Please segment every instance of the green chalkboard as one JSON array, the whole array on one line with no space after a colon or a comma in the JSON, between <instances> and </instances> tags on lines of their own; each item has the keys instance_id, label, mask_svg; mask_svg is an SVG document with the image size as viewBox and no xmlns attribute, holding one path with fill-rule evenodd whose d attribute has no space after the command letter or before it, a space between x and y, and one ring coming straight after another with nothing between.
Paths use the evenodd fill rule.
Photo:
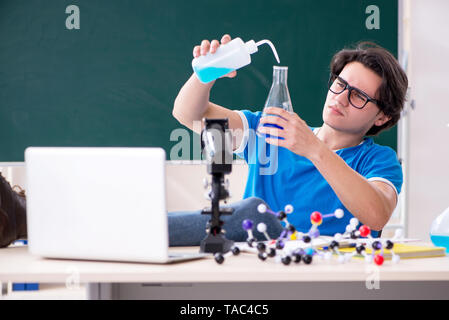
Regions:
<instances>
[{"instance_id":1,"label":"green chalkboard","mask_svg":"<svg viewBox=\"0 0 449 320\"><path fill-rule=\"evenodd\" d=\"M397 55L398 5L396 1L298 0L255 1L235 0L218 1L204 0L188 1L118 0L0 0L0 161L23 161L24 148L30 146L162 146L170 156L170 150L180 142L169 138L174 129L183 127L171 116L173 103L178 91L191 74L192 48L203 39L220 39L224 33L247 40L269 39L276 45L282 64L289 67L288 85L295 111L311 126L320 125L331 56L338 50L361 40L375 41ZM254 55L252 64L239 71L237 78L218 80L211 94L212 101L232 109L261 110L271 85L274 59L267 45ZM365 10L371 4L379 8L379 29L368 29L365 23L370 14ZM66 13L66 7L76 5L79 9L79 29L68 29L66 23L72 12ZM378 142L396 148L396 127L376 138Z\"/></svg>"}]
</instances>

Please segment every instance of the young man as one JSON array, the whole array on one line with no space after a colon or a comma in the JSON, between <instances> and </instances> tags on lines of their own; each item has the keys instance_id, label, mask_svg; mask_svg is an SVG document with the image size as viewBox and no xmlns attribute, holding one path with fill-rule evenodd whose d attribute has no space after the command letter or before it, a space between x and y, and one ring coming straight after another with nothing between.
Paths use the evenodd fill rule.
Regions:
<instances>
[{"instance_id":1,"label":"young man","mask_svg":"<svg viewBox=\"0 0 449 320\"><path fill-rule=\"evenodd\" d=\"M234 137L234 151L249 163L249 173L244 198L256 197L262 199L275 211L282 210L286 204L293 204L294 212L287 218L298 230L305 232L311 227L310 214L314 211L329 213L341 208L346 212L343 219L332 218L324 221L320 228L321 234L343 233L350 219L354 217L372 229L374 237L385 226L395 209L402 184L402 170L395 153L392 149L375 144L371 138L365 138L366 135L374 135L393 126L398 122L405 98L408 82L407 77L395 58L386 50L374 45L363 44L352 50L342 50L333 57L330 68L329 90L323 107L323 125L319 128L310 128L296 113L290 113L279 108L271 108L265 111L270 115L261 118L261 112L239 111L230 110L209 101L210 91L214 83L202 84L194 74L181 89L175 101L173 115L182 124L193 130L195 121L199 121L203 118L228 118L231 131L245 133ZM266 157L264 153L269 145L276 155L276 169L270 174L262 174L261 158ZM220 44L217 40L210 41L203 40L200 46L194 46L193 57L215 52ZM255 131L259 122L284 128L265 127L259 131L263 134L269 134L270 138L256 136ZM179 212L171 221L171 225L175 225L184 218ZM228 34L221 38L221 45L232 40ZM244 213L254 212L255 208L245 208ZM235 78L236 70L226 76ZM240 222L244 217L237 215ZM185 219L185 229L189 225ZM190 214L189 221L195 216Z\"/></svg>"},{"instance_id":2,"label":"young man","mask_svg":"<svg viewBox=\"0 0 449 320\"><path fill-rule=\"evenodd\" d=\"M230 110L209 101L210 91L214 83L203 84L193 74L180 91L174 103L173 116L190 129L197 128L194 123L204 118L228 118L230 129L235 132L233 150L250 164L244 200L231 205L235 210L232 215L222 217L227 238L244 242L246 234L241 227L242 221L247 218L268 224L268 233L273 237L278 237L283 227L275 217L269 214L258 214L256 208L261 203L265 203L275 211L282 210L287 203L293 205L295 211L287 218L299 231L306 232L310 227L310 214L314 211L329 213L341 208L346 212L343 219L327 218L320 227L321 234L343 233L350 219L354 216L373 230L381 230L388 221L396 205L402 184L402 170L394 151L390 148L377 145L365 135L374 135L395 125L399 119L403 105L408 84L406 75L392 55L381 47L360 46L352 50L341 50L332 58L328 92L323 109L323 125L319 128L311 128L296 114L273 108L267 110L270 115L261 118L261 112L239 111ZM5 246L26 233L25 199L11 190L9 184L0 176L0 246ZM206 222L211 218L197 211L169 213L169 225L170 245L198 245L205 235ZM193 53L195 57L216 52L220 42L203 40L200 46L195 46ZM261 133L269 134L270 138L259 137L254 133L259 122L278 125L284 129L264 128ZM265 174L264 169L267 149L274 150L269 157L277 162L274 170ZM232 38L226 34L221 40L221 44L229 42ZM235 78L236 70L226 76ZM262 239L260 234L254 232L257 238Z\"/></svg>"}]
</instances>

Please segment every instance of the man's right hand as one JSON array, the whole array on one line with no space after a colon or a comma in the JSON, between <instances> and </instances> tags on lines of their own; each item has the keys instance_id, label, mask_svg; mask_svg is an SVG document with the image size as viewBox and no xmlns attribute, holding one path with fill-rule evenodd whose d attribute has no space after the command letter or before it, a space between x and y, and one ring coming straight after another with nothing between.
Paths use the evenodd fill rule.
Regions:
<instances>
[{"instance_id":1,"label":"man's right hand","mask_svg":"<svg viewBox=\"0 0 449 320\"><path fill-rule=\"evenodd\" d=\"M220 42L217 40L212 40L211 42L208 40L203 40L200 45L195 46L193 50L193 55L195 59L201 55L205 55L209 53L214 54L220 46ZM226 34L221 38L221 45L225 44L231 41L231 39L230 35ZM237 75L237 71L233 71L229 73L221 77L226 77L233 78Z\"/></svg>"},{"instance_id":2,"label":"man's right hand","mask_svg":"<svg viewBox=\"0 0 449 320\"><path fill-rule=\"evenodd\" d=\"M179 122L199 134L200 134L203 127L202 118L228 118L229 122L229 127L233 136L233 150L237 149L243 140L243 122L239 114L232 110L209 101L210 91L214 83L214 80L207 84L201 83L194 73L183 86L175 100L172 114ZM193 55L195 58L209 53L214 54L220 46L231 41L231 37L226 34L221 39L221 44L217 39L210 42L204 39L199 46L195 46L193 50ZM223 76L233 78L238 74L235 70Z\"/></svg>"}]
</instances>

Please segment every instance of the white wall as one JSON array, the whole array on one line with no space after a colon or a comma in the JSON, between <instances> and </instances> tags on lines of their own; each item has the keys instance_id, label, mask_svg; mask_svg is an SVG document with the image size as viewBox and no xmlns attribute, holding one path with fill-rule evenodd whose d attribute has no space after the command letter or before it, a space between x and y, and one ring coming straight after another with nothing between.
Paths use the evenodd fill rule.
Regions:
<instances>
[{"instance_id":1,"label":"white wall","mask_svg":"<svg viewBox=\"0 0 449 320\"><path fill-rule=\"evenodd\" d=\"M417 0L403 2L408 11L409 43L409 78L411 90L411 98L415 100L416 106L414 110L410 112L409 127L409 162L408 171L409 175L408 202L408 236L428 240L430 227L434 218L449 206L449 60L449 1L445 0L417 1Z\"/></svg>"},{"instance_id":2,"label":"white wall","mask_svg":"<svg viewBox=\"0 0 449 320\"><path fill-rule=\"evenodd\" d=\"M207 173L207 167L204 161L187 161L183 162L175 161L167 161L166 166L167 211L181 211L198 210L211 205L210 200L207 200L204 195L206 191L203 186L203 179L206 178L210 181L212 176ZM248 165L242 160L233 161L232 172L224 177L229 180L229 191L231 196L227 199L227 203L231 203L242 200L248 173ZM0 171L7 180L13 185L18 185L26 189L26 171L23 163L16 163L7 165L0 167Z\"/></svg>"},{"instance_id":3,"label":"white wall","mask_svg":"<svg viewBox=\"0 0 449 320\"><path fill-rule=\"evenodd\" d=\"M202 209L206 206L210 208L211 202L205 198L206 189L204 189L203 179L206 178L210 183L211 179L211 175L207 173L207 167L204 161L200 163L199 161L188 161L183 164L181 164L176 161L168 161L166 166L167 186L167 211L174 211L197 210ZM225 175L225 179L229 179L229 188L230 196L226 202L231 203L242 200L248 173L248 165L242 160L238 160L233 162L232 173Z\"/></svg>"}]
</instances>

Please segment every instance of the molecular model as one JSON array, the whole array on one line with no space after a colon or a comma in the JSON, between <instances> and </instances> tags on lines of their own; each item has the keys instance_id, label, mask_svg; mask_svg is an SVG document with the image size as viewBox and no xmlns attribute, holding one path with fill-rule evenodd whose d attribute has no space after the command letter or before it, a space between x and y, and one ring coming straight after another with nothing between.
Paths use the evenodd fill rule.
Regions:
<instances>
[{"instance_id":1,"label":"molecular model","mask_svg":"<svg viewBox=\"0 0 449 320\"><path fill-rule=\"evenodd\" d=\"M363 224L357 229L359 222L357 218L352 218L343 234L337 233L333 237L321 238L318 227L322 224L324 219L334 217L341 219L344 215L344 211L338 208L335 212L324 215L317 211L313 212L310 216L312 225L307 233L298 232L294 226L288 222L287 216L293 212L293 207L287 204L283 211L275 212L271 210L264 204L260 204L257 209L260 214L272 214L286 225L277 239L271 239L267 232L267 227L265 223L257 224L257 230L264 235L266 241L257 241L253 234L254 224L252 220L247 219L242 222L242 228L247 232L248 236L245 247L235 245L227 254L215 253L215 261L220 264L224 262L225 258L231 255L238 255L241 251L257 253L258 258L263 261L275 257L276 261L288 266L292 261L298 263L302 261L306 264L311 264L315 256L329 261L336 254L340 263L348 262L353 256L362 255L367 263L374 263L380 266L384 261L384 249L390 249L393 263L398 263L401 257L393 252L394 241L398 241L402 234L399 228L392 239L377 239L372 237L370 228ZM346 254L341 251L339 247L352 247L356 250ZM372 247L371 254L366 253L366 247Z\"/></svg>"}]
</instances>

